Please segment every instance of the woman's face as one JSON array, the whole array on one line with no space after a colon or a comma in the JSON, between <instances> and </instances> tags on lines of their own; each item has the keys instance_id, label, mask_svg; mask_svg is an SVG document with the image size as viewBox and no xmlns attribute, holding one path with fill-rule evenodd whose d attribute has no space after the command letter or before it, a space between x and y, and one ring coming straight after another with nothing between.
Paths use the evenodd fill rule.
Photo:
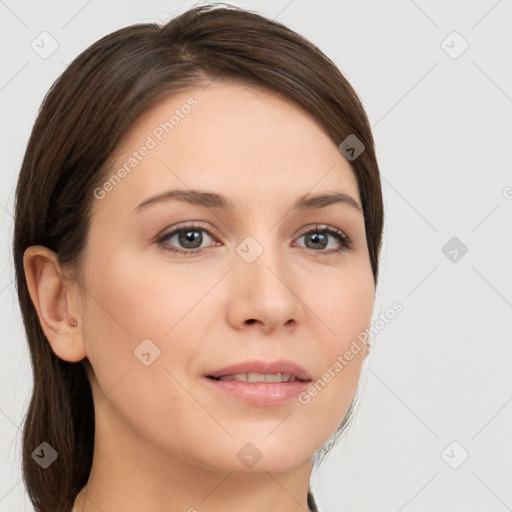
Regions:
<instances>
[{"instance_id":1,"label":"woman's face","mask_svg":"<svg viewBox=\"0 0 512 512\"><path fill-rule=\"evenodd\" d=\"M359 333L370 324L374 300L374 285L365 236L363 211L346 202L310 203L308 207L295 208L296 201L322 194L346 194L361 206L357 183L348 161L308 113L274 94L217 80L204 90L197 88L165 100L138 121L120 147L107 184L96 189L83 276L82 329L87 356L94 371L92 382L96 403L97 434L103 431L112 443L143 443L148 454L213 470L282 473L308 461L342 422L355 392L366 350L353 351L350 362L344 357ZM309 383L260 384L219 381L207 377L230 365L256 360L266 363L286 360L301 366L311 379ZM252 396L250 390L284 394L280 398ZM352 241L349 249L335 232L340 231ZM191 191L211 194L201 203ZM320 380L316 393L307 391Z\"/></svg>"}]
</instances>

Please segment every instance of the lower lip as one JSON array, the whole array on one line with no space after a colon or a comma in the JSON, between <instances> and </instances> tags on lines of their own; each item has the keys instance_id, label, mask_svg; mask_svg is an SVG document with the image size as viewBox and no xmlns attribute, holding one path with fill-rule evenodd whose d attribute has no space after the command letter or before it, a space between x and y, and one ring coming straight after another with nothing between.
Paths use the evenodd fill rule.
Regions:
<instances>
[{"instance_id":1,"label":"lower lip","mask_svg":"<svg viewBox=\"0 0 512 512\"><path fill-rule=\"evenodd\" d=\"M311 383L304 381L281 382L267 383L259 382L253 383L241 381L228 380L222 381L211 378L206 378L215 388L238 399L254 405L267 406L283 404L296 397L300 393L304 391Z\"/></svg>"}]
</instances>

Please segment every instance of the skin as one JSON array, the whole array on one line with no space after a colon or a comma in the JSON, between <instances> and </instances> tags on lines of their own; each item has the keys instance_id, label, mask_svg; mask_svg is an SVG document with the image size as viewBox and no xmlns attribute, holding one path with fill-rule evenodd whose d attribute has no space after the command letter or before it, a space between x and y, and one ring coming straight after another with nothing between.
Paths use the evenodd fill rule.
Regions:
<instances>
[{"instance_id":1,"label":"skin","mask_svg":"<svg viewBox=\"0 0 512 512\"><path fill-rule=\"evenodd\" d=\"M363 349L305 406L295 399L278 406L250 405L211 389L205 384L203 374L246 359L290 359L309 371L315 382L349 348L353 339L371 323L375 288L369 259L362 211L341 203L309 211L291 211L292 203L304 193L344 192L361 204L357 182L350 165L318 123L298 106L274 93L229 82L216 81L207 88L194 88L165 100L135 123L117 151L113 173L139 148L156 127L193 95L199 103L104 199L95 198L83 272L77 281L66 280L56 254L41 245L28 248L24 260L30 293L49 344L57 355L67 361L89 360L96 417L94 460L89 483L78 496L73 511L148 511L304 511L314 454L340 425L354 395L367 349ZM212 191L226 196L236 204L233 211L202 207L178 201L159 202L133 213L134 209L148 197L173 189ZM176 234L159 245L155 238L190 220L201 224L203 240L197 255L178 255L163 247L186 248ZM331 255L328 251L342 247L335 236L329 234L327 247L308 240L305 232L323 233L314 224L338 228L352 240L353 247ZM160 356L146 367L133 353L144 339L150 339L160 349ZM235 250L250 235L264 250L254 262L248 264ZM236 455L249 440L262 453L261 459L249 469Z\"/></svg>"}]
</instances>

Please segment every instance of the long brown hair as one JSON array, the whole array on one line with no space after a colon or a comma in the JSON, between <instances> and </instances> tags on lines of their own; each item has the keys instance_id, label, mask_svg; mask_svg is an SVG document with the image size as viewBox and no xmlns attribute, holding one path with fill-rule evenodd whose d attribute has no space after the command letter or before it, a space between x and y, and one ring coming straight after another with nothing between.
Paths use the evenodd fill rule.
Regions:
<instances>
[{"instance_id":1,"label":"long brown hair","mask_svg":"<svg viewBox=\"0 0 512 512\"><path fill-rule=\"evenodd\" d=\"M86 245L94 189L109 175L109 162L118 143L138 118L162 100L186 89L218 78L256 85L281 94L311 113L335 144L339 145L349 136L356 136L366 149L350 164L356 177L362 203L370 261L376 287L383 222L383 208L381 186L371 129L363 107L356 93L334 64L316 46L283 25L258 14L232 6L207 5L192 8L163 25L152 23L138 24L118 30L97 41L77 57L51 87L43 102L29 140L17 184L13 249L19 302L30 349L34 380L32 396L24 423L23 444L23 477L31 500L37 512L70 511L77 494L87 482L92 464L94 440L94 404L86 370L87 358L75 364L62 360L54 354L42 330L28 291L23 265L24 250L31 245L43 245L58 253L60 263L71 270L71 277L79 275ZM48 443L58 452L58 459L45 470L33 461L32 453L43 441Z\"/></svg>"}]
</instances>

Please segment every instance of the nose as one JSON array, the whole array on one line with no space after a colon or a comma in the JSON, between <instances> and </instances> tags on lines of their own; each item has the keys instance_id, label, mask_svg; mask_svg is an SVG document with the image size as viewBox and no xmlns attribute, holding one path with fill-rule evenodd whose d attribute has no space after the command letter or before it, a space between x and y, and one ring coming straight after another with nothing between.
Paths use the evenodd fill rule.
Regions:
<instances>
[{"instance_id":1,"label":"nose","mask_svg":"<svg viewBox=\"0 0 512 512\"><path fill-rule=\"evenodd\" d=\"M277 247L277 243L270 243L260 244L253 239L238 247L233 256L233 269L230 273L230 292L227 315L229 321L237 330L259 329L267 335L278 329L284 329L289 333L302 323L304 316L304 304L300 297L301 291L299 278L294 271L282 248Z\"/></svg>"}]
</instances>

